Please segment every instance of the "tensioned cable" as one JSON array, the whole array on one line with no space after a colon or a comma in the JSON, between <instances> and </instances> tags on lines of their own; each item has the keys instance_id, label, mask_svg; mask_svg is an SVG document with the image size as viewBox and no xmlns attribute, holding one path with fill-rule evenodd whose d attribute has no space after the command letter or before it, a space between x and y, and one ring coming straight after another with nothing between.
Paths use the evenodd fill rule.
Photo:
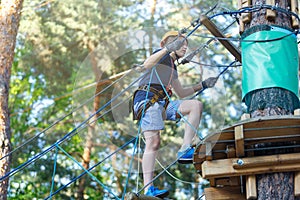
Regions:
<instances>
[{"instance_id":1,"label":"tensioned cable","mask_svg":"<svg viewBox=\"0 0 300 200\"><path fill-rule=\"evenodd\" d=\"M123 79L130 73L135 69L135 67L129 71L120 78L114 81L102 90L91 97L81 104L76 108L72 110L64 116L63 116L46 128L29 139L25 141L25 142L14 149L7 154L0 158L0 161L5 158L9 156L19 149L22 148L29 143L38 137L42 134L45 133L59 123L69 116L91 101L97 96L103 93L104 92L116 83L122 80Z\"/></svg>"},{"instance_id":2,"label":"tensioned cable","mask_svg":"<svg viewBox=\"0 0 300 200\"><path fill-rule=\"evenodd\" d=\"M226 68L221 71L217 77L218 78L230 68L228 67L232 67L234 64L235 63L238 61L233 61L233 62L229 64ZM194 98L203 92L205 89L203 89L203 88L199 91L193 96L190 98L193 99Z\"/></svg>"},{"instance_id":3,"label":"tensioned cable","mask_svg":"<svg viewBox=\"0 0 300 200\"><path fill-rule=\"evenodd\" d=\"M182 157L177 157L174 161L163 170L151 180L148 184L144 185L145 186L141 188L137 193L138 194L142 191L149 185L162 175L163 173L176 163L178 162L178 160ZM187 148L183 153L182 156L189 151L192 147Z\"/></svg>"},{"instance_id":4,"label":"tensioned cable","mask_svg":"<svg viewBox=\"0 0 300 200\"><path fill-rule=\"evenodd\" d=\"M125 101L129 100L127 99L125 100L124 100L115 105L109 110L108 109L105 113L101 113L103 114L99 116L94 120L91 121L87 124L92 124L100 118L102 117L113 109L119 106L120 105L122 105ZM89 171L100 164L105 160L107 159L116 153L121 149L122 149L132 142L132 140L131 140L125 145L124 145L119 149L114 152L110 155L105 158L101 161L97 163L99 164L94 165L92 168L88 169ZM63 186L59 189L59 191L63 189L69 185L74 182L79 178L83 175L86 174L86 173L79 175L80 177L78 177L74 179L73 179L67 184ZM59 192L57 191L51 195L51 192L49 197L46 198L48 198L52 196L53 196ZM85 127L81 128L83 129L77 131L77 133L78 133L83 130L84 130ZM55 163L54 170L56 165ZM51 183L54 184L54 182ZM53 179L52 181L54 181ZM55 172L54 173L55 175Z\"/></svg>"},{"instance_id":5,"label":"tensioned cable","mask_svg":"<svg viewBox=\"0 0 300 200\"><path fill-rule=\"evenodd\" d=\"M66 140L67 138L71 137L75 134L78 129L87 124L87 122L99 113L109 105L120 96L125 92L131 88L135 83L141 79L141 76L134 81L126 88L117 95L114 97L103 106L97 110L97 111L92 114L85 120L81 123L59 140L49 147L47 148L43 151L37 154L32 158L31 158L16 168L5 174L4 176L0 177L0 181L4 180L9 177L13 175L19 171L26 166L27 166L47 153L53 149L56 145L60 144Z\"/></svg>"},{"instance_id":6,"label":"tensioned cable","mask_svg":"<svg viewBox=\"0 0 300 200\"><path fill-rule=\"evenodd\" d=\"M200 62L195 61L191 60L190 63L198 64L199 65L206 66L214 68L221 68L228 67L228 65L213 64L200 63ZM237 64L233 66L230 67L238 67L243 66L241 64Z\"/></svg>"},{"instance_id":7,"label":"tensioned cable","mask_svg":"<svg viewBox=\"0 0 300 200\"><path fill-rule=\"evenodd\" d=\"M169 54L167 54L163 56L155 66L151 69L151 73L149 79L149 81L145 98L145 102L143 104L143 108L141 118L142 119L144 116L146 108L146 105L150 89L150 84L152 80L153 76L153 71L156 71L156 66L166 58L167 58ZM124 198L128 184L130 175L131 174L131 170L128 170L128 173L125 186L124 189L122 197ZM140 119L138 122L138 132L136 136L136 138L139 138L141 133L141 121ZM134 151L133 151L129 169L131 169L132 163L133 163L133 159L135 154L136 144L137 146L137 140L134 147ZM149 71L143 75L140 77L146 77L149 72Z\"/></svg>"},{"instance_id":8,"label":"tensioned cable","mask_svg":"<svg viewBox=\"0 0 300 200\"><path fill-rule=\"evenodd\" d=\"M241 42L253 42L257 43L270 42L281 40L289 36L293 35L297 35L299 34L299 30L295 30L294 32L288 33L282 36L276 38L270 39L257 40L253 40L237 38L225 38L221 37L207 36L195 34L195 36L201 37L204 38L208 38L220 40L232 41Z\"/></svg>"},{"instance_id":9,"label":"tensioned cable","mask_svg":"<svg viewBox=\"0 0 300 200\"><path fill-rule=\"evenodd\" d=\"M218 13L210 17L210 19L214 18L214 17L222 15L226 15L237 16L239 14L246 13L257 12L263 9L267 9L276 10L276 11L284 13L290 16L294 16L300 23L300 19L299 16L295 13L283 8L276 6L269 5L265 4L260 4L262 5L258 5L245 7L242 8L237 11L226 11Z\"/></svg>"},{"instance_id":10,"label":"tensioned cable","mask_svg":"<svg viewBox=\"0 0 300 200\"><path fill-rule=\"evenodd\" d=\"M236 62L237 61L234 61L219 74L218 77L224 73L228 68ZM197 133L197 131L194 126L193 126L186 120L185 119L186 124L187 122L189 126ZM155 69L156 76L162 86L163 86L163 84L156 70ZM162 87L168 99L169 98L170 100L170 97L168 93L165 88L166 87ZM200 94L200 93L204 91L202 90L198 92L193 98ZM149 183L148 184L148 185L152 183L155 179L155 178ZM147 93L149 90L150 84L148 84L148 88ZM163 171L163 172L167 170L169 168L165 168ZM140 190L140 191L144 189L144 188L148 186L146 185L147 186L143 186L145 187ZM179 113L181 116L182 118L182 115L183 114ZM146 101L144 104L144 108L145 108L145 105ZM156 67L155 65L154 69ZM144 109L142 110L144 111ZM151 82L151 79L150 80Z\"/></svg>"},{"instance_id":11,"label":"tensioned cable","mask_svg":"<svg viewBox=\"0 0 300 200\"><path fill-rule=\"evenodd\" d=\"M57 121L44 130L37 134L33 137L28 140L23 144L12 151L6 155L1 158L0 159L1 160L6 157L10 155L20 148L21 148L33 140L37 137L44 133L58 123L74 112L87 103L95 97L103 92L111 86L117 82L118 81L115 81L107 87L89 99L74 110L69 113L61 118ZM274 39L264 40L241 40L244 42L269 42L284 39L284 38L293 34L295 33L292 33L294 32L290 33L281 37L279 37ZM240 39L228 38L210 37L208 36L207 38L223 40L229 40L240 41ZM298 30L295 34L299 33ZM130 70L129 72L126 74L129 74ZM125 76L121 77L124 78ZM118 82L120 80L119 78ZM203 37L205 36L200 36Z\"/></svg>"},{"instance_id":12,"label":"tensioned cable","mask_svg":"<svg viewBox=\"0 0 300 200\"><path fill-rule=\"evenodd\" d=\"M50 194L51 196L54 188L54 183L55 183L54 179L56 172L57 158L58 153L58 149L56 146L55 153L54 162L53 171L52 178L51 187Z\"/></svg>"},{"instance_id":13,"label":"tensioned cable","mask_svg":"<svg viewBox=\"0 0 300 200\"><path fill-rule=\"evenodd\" d=\"M67 187L71 184L73 183L84 175L87 174L87 171L91 171L92 170L96 167L98 166L118 152L123 149L130 144L135 140L138 139L135 137L133 138L124 144L116 150L115 151L111 153L106 157L105 158L94 165L87 169L88 170L81 173L81 174L74 178L66 184L62 186L50 195L44 199L48 199L57 194L62 190Z\"/></svg>"},{"instance_id":14,"label":"tensioned cable","mask_svg":"<svg viewBox=\"0 0 300 200\"><path fill-rule=\"evenodd\" d=\"M109 112L114 108L120 105L129 99L125 99L127 100L124 100L113 106L112 108L101 115L97 117L98 118L94 120L89 123L94 123L98 119L102 117ZM71 181L66 185L59 189L59 191L57 191L54 193L52 194L54 195L58 193L58 192L66 187L75 181L82 176L84 174L80 175L80 177L77 177ZM105 160L101 160L99 164L103 162ZM106 156L105 161L108 157L112 156L111 155L107 157ZM117 151L112 154L112 155L117 152ZM95 167L94 165L93 169ZM132 142L131 140L130 143ZM125 146L127 146L126 144ZM121 149L123 149L122 147ZM135 152L134 150L133 152ZM49 198L48 196L47 198Z\"/></svg>"},{"instance_id":15,"label":"tensioned cable","mask_svg":"<svg viewBox=\"0 0 300 200\"><path fill-rule=\"evenodd\" d=\"M98 119L102 117L116 107L118 107L118 106L123 104L124 102L129 100L130 99L125 99L127 100L124 100L115 105L109 110L108 110L94 120L90 122L90 124L94 123ZM175 177L172 173L167 170L166 169L166 173L170 175L173 179L178 180L180 182L182 182L188 184L194 184L191 182L183 181ZM160 166L164 169L164 166L158 161L160 160L156 160Z\"/></svg>"},{"instance_id":16,"label":"tensioned cable","mask_svg":"<svg viewBox=\"0 0 300 200\"><path fill-rule=\"evenodd\" d=\"M141 189L138 192L138 194L146 187L153 182L161 175L165 172L171 176L171 177L176 179L177 181L178 179L171 174L168 170L171 166L177 162L179 158L177 158L172 164L165 168L158 160L157 158L156 160L160 166L161 167L164 169L146 185ZM229 65L221 72L220 73L217 77L221 76L227 69L235 63L238 61L234 61ZM195 97L204 91L205 90L200 90L197 94L192 97L191 99L195 98ZM187 121L185 121L189 124L188 125L192 127L197 134L197 130ZM187 153L189 149L190 150L191 147L187 149L186 151ZM191 182L185 182L186 183L191 184ZM180 180L182 182L184 182L185 181ZM158 78L160 81L160 82L162 81ZM167 92L166 95L168 95ZM182 115L181 112L180 114ZM199 138L202 139L204 138Z\"/></svg>"},{"instance_id":17,"label":"tensioned cable","mask_svg":"<svg viewBox=\"0 0 300 200\"><path fill-rule=\"evenodd\" d=\"M195 127L191 124L190 123L186 118L185 119L183 115L178 109L178 107L176 111L181 117L181 119L183 119L185 123L186 123L192 128L195 133L197 133L197 131L196 127ZM172 102L171 98L167 91L166 91L165 87L162 87L167 97L170 101L170 103ZM163 85L162 81L161 80L158 76L158 74L156 70L155 71L155 72L161 85Z\"/></svg>"},{"instance_id":18,"label":"tensioned cable","mask_svg":"<svg viewBox=\"0 0 300 200\"><path fill-rule=\"evenodd\" d=\"M168 94L164 87L163 88L164 91L168 97L169 99L170 97L168 95ZM161 84L163 85L159 77L157 74L157 72L155 71L159 81L160 81ZM144 106L143 113L145 109L146 100L144 103ZM148 88L147 93L149 90L150 84L148 84ZM126 188L125 186L125 190L123 194L125 194L126 190ZM167 55L165 55L160 61L163 59L165 59L163 58ZM130 173L130 171L128 174L128 178ZM127 180L126 186L127 186L128 181ZM225 69L222 73L226 71ZM159 64L160 62L156 63ZM179 113L179 114L183 115L180 113ZM149 185L151 183L150 181ZM194 128L193 125L192 127ZM135 146L134 148L136 148ZM139 133L138 134L139 136ZM134 157L134 154L133 155Z\"/></svg>"},{"instance_id":19,"label":"tensioned cable","mask_svg":"<svg viewBox=\"0 0 300 200\"><path fill-rule=\"evenodd\" d=\"M222 71L225 72L227 70Z\"/></svg>"},{"instance_id":20,"label":"tensioned cable","mask_svg":"<svg viewBox=\"0 0 300 200\"><path fill-rule=\"evenodd\" d=\"M74 162L83 170L94 180L100 185L104 188L104 190L108 191L111 194L117 199L119 199L110 189L99 180L91 173L86 169L74 158L69 154L61 147L58 144L56 145L57 147L58 148Z\"/></svg>"}]
</instances>

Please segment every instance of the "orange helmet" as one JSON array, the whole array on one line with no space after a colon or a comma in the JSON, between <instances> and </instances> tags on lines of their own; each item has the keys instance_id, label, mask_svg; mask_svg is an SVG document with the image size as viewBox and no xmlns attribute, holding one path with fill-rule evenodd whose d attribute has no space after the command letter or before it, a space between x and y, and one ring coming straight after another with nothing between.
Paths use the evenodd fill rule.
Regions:
<instances>
[{"instance_id":1,"label":"orange helmet","mask_svg":"<svg viewBox=\"0 0 300 200\"><path fill-rule=\"evenodd\" d=\"M181 34L177 31L169 31L165 33L160 42L160 45L163 46L163 44L168 38L169 37L175 37L179 35L183 37L185 37L185 35Z\"/></svg>"}]
</instances>

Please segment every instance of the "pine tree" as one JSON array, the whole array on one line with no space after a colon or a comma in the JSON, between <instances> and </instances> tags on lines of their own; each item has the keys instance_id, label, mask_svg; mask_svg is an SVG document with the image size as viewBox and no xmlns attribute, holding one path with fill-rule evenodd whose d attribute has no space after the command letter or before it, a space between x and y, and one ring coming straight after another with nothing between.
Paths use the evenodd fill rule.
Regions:
<instances>
[{"instance_id":1,"label":"pine tree","mask_svg":"<svg viewBox=\"0 0 300 200\"><path fill-rule=\"evenodd\" d=\"M278 115L292 115L294 110L299 107L299 98L291 91L281 87L264 87L262 88L251 91L245 95L246 104L248 108L251 118ZM285 173L274 173L258 175L256 176L258 193L258 199L262 200L271 199L294 199L294 189L293 172L287 172ZM248 14L243 16L245 28L242 37L246 35L250 35L253 33L266 30L273 26L285 30L292 30L291 16L290 16L283 12L279 12L269 9L261 9L258 11L252 13L252 17ZM273 3L275 5L288 11L290 6L290 1L286 0L267 1L265 0L252 0L252 6L258 6ZM265 143L263 144L257 144L256 147L267 147L274 144ZM285 153L281 151L279 152L273 151L267 153L272 154ZM261 73L256 80L250 80L255 82L263 76ZM291 77L280 77L287 80ZM271 66L263 66L267 68ZM251 57L253 56L249 55L247 56Z\"/></svg>"},{"instance_id":2,"label":"pine tree","mask_svg":"<svg viewBox=\"0 0 300 200\"><path fill-rule=\"evenodd\" d=\"M0 20L1 25L0 28L0 92L0 145L1 143L0 155L1 159L0 164L0 176L2 177L6 175L10 170L10 156L5 156L8 155L11 149L10 136L11 138L10 123L10 119L8 107L9 81L10 83L11 67L13 62L15 45L16 45L16 37L18 30L21 11L23 0L2 0L0 3L0 13L1 11ZM7 192L9 179L7 178L0 182L0 199L7 199Z\"/></svg>"}]
</instances>

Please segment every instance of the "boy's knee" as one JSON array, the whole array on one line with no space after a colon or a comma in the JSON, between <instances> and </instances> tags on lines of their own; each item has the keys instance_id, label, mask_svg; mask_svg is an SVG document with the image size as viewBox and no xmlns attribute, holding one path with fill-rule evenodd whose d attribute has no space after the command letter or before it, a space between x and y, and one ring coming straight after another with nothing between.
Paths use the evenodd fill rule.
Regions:
<instances>
[{"instance_id":1,"label":"boy's knee","mask_svg":"<svg viewBox=\"0 0 300 200\"><path fill-rule=\"evenodd\" d=\"M192 100L191 104L192 102L192 109L195 110L199 110L201 113L203 106L202 102L201 102L197 100Z\"/></svg>"}]
</instances>

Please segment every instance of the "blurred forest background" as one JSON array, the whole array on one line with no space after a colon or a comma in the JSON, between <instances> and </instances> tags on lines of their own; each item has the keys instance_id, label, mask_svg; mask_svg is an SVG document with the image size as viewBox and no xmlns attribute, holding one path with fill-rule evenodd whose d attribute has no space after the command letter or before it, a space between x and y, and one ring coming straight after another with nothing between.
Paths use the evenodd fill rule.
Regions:
<instances>
[{"instance_id":1,"label":"blurred forest background","mask_svg":"<svg viewBox=\"0 0 300 200\"><path fill-rule=\"evenodd\" d=\"M16 170L10 177L8 199L43 199L47 198L60 199L113 199L115 195L120 198L127 192L135 192L142 188L141 159L144 144L142 138L136 141L132 140L139 132L137 124L132 121L132 116L129 110L132 92L136 89L136 80L141 72L133 66L140 64L154 50L158 48L160 39L166 30L181 30L186 27L188 34L194 27L190 24L217 4L217 6L208 16L225 11L237 9L237 1L229 0L115 0L24 0L11 75L9 102L12 150L11 170ZM203 136L239 120L245 108L241 100L241 68L233 65L220 78L215 89L208 90L196 97L204 103L204 109L198 135ZM189 38L189 52L201 47L201 52L194 57L193 62L178 66L180 78L185 85L192 85L210 76L216 76L235 58L217 41L207 42L212 36L204 26L200 26ZM192 165L175 165L153 182L157 186L171 189L170 199L197 199L201 194L201 178ZM167 122L166 128L162 133L162 146L158 157L157 174L174 161L182 140L183 130L183 122ZM235 38L239 38L238 26L233 16L220 15L213 20L221 30ZM81 166L94 168L81 176L84 171ZM94 115L95 109L102 110ZM239 43L234 43L239 48Z\"/></svg>"}]
</instances>

